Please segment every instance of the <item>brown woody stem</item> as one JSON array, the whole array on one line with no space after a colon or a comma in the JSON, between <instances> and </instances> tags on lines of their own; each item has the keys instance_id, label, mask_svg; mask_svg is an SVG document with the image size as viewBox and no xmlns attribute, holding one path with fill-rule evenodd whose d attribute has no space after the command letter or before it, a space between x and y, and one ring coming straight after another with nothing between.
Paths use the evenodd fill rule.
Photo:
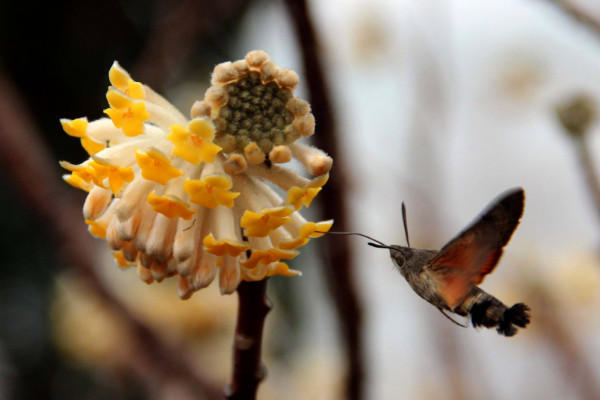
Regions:
<instances>
[{"instance_id":1,"label":"brown woody stem","mask_svg":"<svg viewBox=\"0 0 600 400\"><path fill-rule=\"evenodd\" d=\"M315 146L327 152L335 161L335 179L331 179L320 195L319 199L324 215L335 220L336 230L347 231L346 181L344 160L339 149L336 122L320 54L318 40L309 13L306 0L285 0L286 4L293 22L301 52L304 70L306 75L311 107L316 120L318 133L311 138ZM362 330L362 310L353 269L351 264L352 250L345 235L329 235L320 240L321 249L327 259L324 269L339 321L343 350L347 357L347 373L345 385L345 399L358 400L364 396L364 374Z\"/></svg>"},{"instance_id":2,"label":"brown woody stem","mask_svg":"<svg viewBox=\"0 0 600 400\"><path fill-rule=\"evenodd\" d=\"M239 308L233 348L234 352L234 360L232 383L226 386L225 391L226 398L232 400L254 400L260 383L266 375L266 368L261 361L261 353L263 329L265 319L272 306L266 295L267 279L254 282L241 282L237 290L239 302Z\"/></svg>"}]
</instances>

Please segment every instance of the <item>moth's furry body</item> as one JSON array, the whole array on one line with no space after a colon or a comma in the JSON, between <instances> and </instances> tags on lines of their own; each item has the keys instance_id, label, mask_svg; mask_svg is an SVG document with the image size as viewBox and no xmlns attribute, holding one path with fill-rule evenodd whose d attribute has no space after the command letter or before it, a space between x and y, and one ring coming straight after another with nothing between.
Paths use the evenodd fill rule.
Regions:
<instances>
[{"instance_id":1,"label":"moth's furry body","mask_svg":"<svg viewBox=\"0 0 600 400\"><path fill-rule=\"evenodd\" d=\"M413 248L395 245L389 246L372 245L389 249L391 257L401 273L415 292L442 312L447 311L466 317L470 317L473 326L496 327L498 333L508 336L512 336L517 333L517 327L525 327L530 321L529 308L521 302L509 308L493 296L484 291L477 286L495 267L502 253L502 249L508 242L519 222L524 206L524 192L519 188L508 193L495 203L469 227L438 251Z\"/></svg>"}]
</instances>

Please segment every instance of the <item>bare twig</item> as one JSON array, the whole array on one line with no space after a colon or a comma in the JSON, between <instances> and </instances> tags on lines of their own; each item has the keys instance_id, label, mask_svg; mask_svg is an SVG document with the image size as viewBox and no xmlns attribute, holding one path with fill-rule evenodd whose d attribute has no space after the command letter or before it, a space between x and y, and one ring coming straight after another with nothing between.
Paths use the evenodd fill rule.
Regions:
<instances>
[{"instance_id":1,"label":"bare twig","mask_svg":"<svg viewBox=\"0 0 600 400\"><path fill-rule=\"evenodd\" d=\"M598 35L600 35L600 21L592 16L571 0L548 0L553 3L561 9L567 14L571 16L586 26Z\"/></svg>"},{"instance_id":2,"label":"bare twig","mask_svg":"<svg viewBox=\"0 0 600 400\"><path fill-rule=\"evenodd\" d=\"M344 174L343 160L339 154L334 115L321 61L319 47L305 0L286 0L285 2L291 15L298 40L301 47L303 63L308 85L310 101L317 124L318 133L313 139L316 146L328 152L335 161L335 178L331 179L319 198L324 214L334 219L337 231L347 231L346 180ZM362 331L362 312L350 261L352 253L346 237L341 235L330 235L320 240L322 246L328 246L330 261L326 265L327 281L332 294L340 321L340 326L345 352L348 358L348 373L346 384L346 395L348 399L359 399L363 397L364 387L364 379Z\"/></svg>"},{"instance_id":3,"label":"bare twig","mask_svg":"<svg viewBox=\"0 0 600 400\"><path fill-rule=\"evenodd\" d=\"M80 214L81 202L67 192L67 188L59 178L57 163L50 154L41 139L41 135L19 94L0 66L0 134L2 141L0 148L0 159L25 202L44 224L58 245L57 253L71 264L77 267L75 271L81 274L91 288L127 325L134 339L132 343L136 345L132 350L131 367L145 384L148 391L153 392L158 389L159 384L168 380L180 382L198 398L211 399L221 398L220 391L197 371L176 351L168 346L149 328L130 313L113 294L104 287L95 270L93 255L95 251L93 240L85 230Z\"/></svg>"},{"instance_id":4,"label":"bare twig","mask_svg":"<svg viewBox=\"0 0 600 400\"><path fill-rule=\"evenodd\" d=\"M597 171L585 136L582 136L575 141L575 145L581 170L595 210L597 217L600 223L600 183Z\"/></svg>"},{"instance_id":5,"label":"bare twig","mask_svg":"<svg viewBox=\"0 0 600 400\"><path fill-rule=\"evenodd\" d=\"M249 2L240 0L200 1L196 0L184 0L180 2L155 2L155 17L151 31L133 71L137 79L144 82L149 82L155 90L162 91L174 78L190 56L198 51L198 46L207 42L219 43L219 35L223 34L224 26L246 9Z\"/></svg>"},{"instance_id":6,"label":"bare twig","mask_svg":"<svg viewBox=\"0 0 600 400\"><path fill-rule=\"evenodd\" d=\"M226 397L231 400L254 400L259 385L266 375L266 369L261 360L262 335L265 318L271 308L271 304L266 296L267 279L254 282L241 282L238 288L239 309L233 349L234 353L234 366L232 383L226 387L225 392Z\"/></svg>"},{"instance_id":7,"label":"bare twig","mask_svg":"<svg viewBox=\"0 0 600 400\"><path fill-rule=\"evenodd\" d=\"M596 102L590 97L584 94L578 94L568 99L556 107L556 112L558 119L565 131L572 139L577 152L578 160L584 178L584 182L590 195L599 223L600 221L600 183L599 178L592 155L589 149L588 138L590 130L596 119Z\"/></svg>"}]
</instances>

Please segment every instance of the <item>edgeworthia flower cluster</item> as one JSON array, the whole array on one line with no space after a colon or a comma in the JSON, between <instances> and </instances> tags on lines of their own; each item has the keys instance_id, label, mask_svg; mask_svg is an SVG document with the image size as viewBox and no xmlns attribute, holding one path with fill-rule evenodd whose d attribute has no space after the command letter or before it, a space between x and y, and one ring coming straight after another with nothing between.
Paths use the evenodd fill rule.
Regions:
<instances>
[{"instance_id":1,"label":"edgeworthia flower cluster","mask_svg":"<svg viewBox=\"0 0 600 400\"><path fill-rule=\"evenodd\" d=\"M166 100L148 87L136 81L115 61L109 72L110 86L106 96L110 107L104 111L109 116L89 122L86 118L60 120L66 133L79 139L91 158L80 164L60 163L72 174L63 176L69 184L89 192L82 210L91 234L106 239L121 267L135 267L140 278L148 283L177 275L179 297L188 298L195 291L208 286L218 273L221 293L233 293L241 280L252 281L275 275L300 275L284 262L299 254L297 249L330 229L333 221L307 222L298 211L302 206L308 207L327 179L333 160L320 150L295 141L314 134L315 121L307 102L292 96L299 79L293 71L281 69L262 51L252 51L242 60L217 65L204 100L194 103L189 120ZM282 166L293 158L301 162L313 179L308 179Z\"/></svg>"}]
</instances>

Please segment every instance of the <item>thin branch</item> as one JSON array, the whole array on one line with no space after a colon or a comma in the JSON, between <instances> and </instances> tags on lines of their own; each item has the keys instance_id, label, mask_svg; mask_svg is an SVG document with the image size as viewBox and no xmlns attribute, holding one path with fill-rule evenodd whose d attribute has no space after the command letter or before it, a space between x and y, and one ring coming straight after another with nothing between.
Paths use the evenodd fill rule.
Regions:
<instances>
[{"instance_id":1,"label":"thin branch","mask_svg":"<svg viewBox=\"0 0 600 400\"><path fill-rule=\"evenodd\" d=\"M313 137L315 145L329 153L335 161L335 178L330 180L319 198L324 215L335 220L336 229L340 231L347 230L346 180L343 159L340 155L334 114L320 56L320 50L305 0L285 0L296 31L296 35L301 49L304 71L306 75L311 106L316 120L318 133ZM362 398L364 393L364 378L362 328L362 312L353 271L350 262L352 251L345 236L339 235L329 235L320 240L321 246L328 246L329 261L326 265L327 281L334 300L342 334L344 351L348 358L348 375L346 379L346 398L358 400Z\"/></svg>"},{"instance_id":2,"label":"thin branch","mask_svg":"<svg viewBox=\"0 0 600 400\"><path fill-rule=\"evenodd\" d=\"M190 366L180 353L166 345L153 331L131 314L113 294L105 288L97 273L93 255L96 248L94 240L85 230L81 215L81 199L73 196L58 175L57 161L52 157L41 139L41 134L20 95L0 66L0 135L2 142L0 149L0 159L28 207L39 219L57 243L57 254L70 264L76 266L74 270L84 278L91 288L127 325L134 339L135 346L132 350L131 367L145 384L149 392L154 392L160 383L169 380L180 382L192 393L199 398L214 399L221 398L219 391L215 386Z\"/></svg>"},{"instance_id":3,"label":"thin branch","mask_svg":"<svg viewBox=\"0 0 600 400\"><path fill-rule=\"evenodd\" d=\"M583 135L575 140L575 145L582 174L588 191L592 200L598 221L600 222L600 183L598 173L588 146L587 135Z\"/></svg>"},{"instance_id":4,"label":"thin branch","mask_svg":"<svg viewBox=\"0 0 600 400\"><path fill-rule=\"evenodd\" d=\"M266 316L272 307L266 295L267 279L254 282L241 282L238 288L239 309L233 349L234 353L234 365L232 383L225 388L225 398L232 400L254 400L260 383L266 375L266 368L261 361L261 353L263 329Z\"/></svg>"},{"instance_id":5,"label":"thin branch","mask_svg":"<svg viewBox=\"0 0 600 400\"><path fill-rule=\"evenodd\" d=\"M600 221L600 184L599 177L588 143L588 137L591 133L591 128L597 118L597 106L594 99L585 94L577 94L561 103L556 106L556 115L566 134L568 134L572 140L576 150L581 172L583 174L584 182L590 195L599 223Z\"/></svg>"},{"instance_id":6,"label":"thin branch","mask_svg":"<svg viewBox=\"0 0 600 400\"><path fill-rule=\"evenodd\" d=\"M151 83L152 87L159 92L169 85L190 56L197 54L199 45L211 41L219 44L219 35L223 35L226 25L237 18L246 8L250 2L239 0L202 1L194 0L184 0L178 3L174 2L155 2L155 17L147 40L133 70L134 74L139 81Z\"/></svg>"},{"instance_id":7,"label":"thin branch","mask_svg":"<svg viewBox=\"0 0 600 400\"><path fill-rule=\"evenodd\" d=\"M600 35L600 21L593 17L579 6L575 4L572 0L550 0L548 1L554 4L567 14L574 18L581 23L587 27L597 35Z\"/></svg>"}]
</instances>

